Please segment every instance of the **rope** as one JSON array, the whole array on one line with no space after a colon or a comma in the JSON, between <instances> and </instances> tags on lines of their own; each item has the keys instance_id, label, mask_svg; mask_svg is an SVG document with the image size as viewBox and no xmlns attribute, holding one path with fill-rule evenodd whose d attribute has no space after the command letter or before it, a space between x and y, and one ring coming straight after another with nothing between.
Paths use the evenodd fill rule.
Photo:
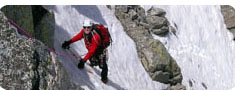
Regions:
<instances>
[{"instance_id":1,"label":"rope","mask_svg":"<svg viewBox=\"0 0 235 90\"><path fill-rule=\"evenodd\" d=\"M8 22L12 25L17 28L17 30L27 37L31 39L36 39L32 36L27 32L15 23L11 20L9 19L8 18ZM61 53L58 52L51 48L47 46L46 46L49 51L54 53L59 56L72 58L76 58L76 59L80 57L80 55L74 55L76 54L72 55L69 55Z\"/></svg>"},{"instance_id":2,"label":"rope","mask_svg":"<svg viewBox=\"0 0 235 90\"><path fill-rule=\"evenodd\" d=\"M33 37L19 26L11 20L9 18L8 21L11 25L15 26L18 30L20 32L29 38L33 38Z\"/></svg>"}]
</instances>

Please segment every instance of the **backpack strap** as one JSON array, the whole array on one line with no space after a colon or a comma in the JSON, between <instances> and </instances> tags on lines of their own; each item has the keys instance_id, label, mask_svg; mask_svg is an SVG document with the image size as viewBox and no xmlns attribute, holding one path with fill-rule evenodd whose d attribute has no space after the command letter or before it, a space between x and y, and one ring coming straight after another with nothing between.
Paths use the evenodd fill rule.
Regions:
<instances>
[{"instance_id":1,"label":"backpack strap","mask_svg":"<svg viewBox=\"0 0 235 90\"><path fill-rule=\"evenodd\" d=\"M95 33L97 32L93 31L91 32L92 36L92 39L94 37L94 33ZM96 38L94 38L96 43L97 44L98 44L98 40L97 42ZM101 36L99 35L98 35L99 37Z\"/></svg>"},{"instance_id":2,"label":"backpack strap","mask_svg":"<svg viewBox=\"0 0 235 90\"><path fill-rule=\"evenodd\" d=\"M92 32L94 32L98 34L101 39L101 46L102 44L104 48L105 45L104 44L104 36L103 38L101 30L98 29L98 25L100 24L93 24L92 27Z\"/></svg>"}]
</instances>

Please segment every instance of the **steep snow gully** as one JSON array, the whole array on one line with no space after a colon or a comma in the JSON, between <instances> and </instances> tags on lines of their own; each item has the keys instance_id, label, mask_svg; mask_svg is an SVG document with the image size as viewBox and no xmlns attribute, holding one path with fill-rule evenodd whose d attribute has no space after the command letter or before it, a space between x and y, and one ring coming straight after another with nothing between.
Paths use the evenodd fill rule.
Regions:
<instances>
[{"instance_id":1,"label":"steep snow gully","mask_svg":"<svg viewBox=\"0 0 235 90\"><path fill-rule=\"evenodd\" d=\"M97 68L92 68L87 65L84 70L80 70L76 67L79 60L72 58L58 56L57 59L61 61L70 74L73 81L83 85L81 86L87 90L159 90L164 89L168 86L157 82L153 81L145 71L138 57L135 45L133 41L127 35L124 31L120 23L116 18L112 10L109 9L105 6L45 6L48 8L53 10L55 14L56 26L55 34L54 39L54 45L55 49L61 53L70 53L62 49L61 46L64 40L68 40L77 34L82 28L82 22L86 19L90 19L95 22L103 24L109 27L109 30L112 37L113 41L112 45L108 49L108 66L109 70L108 75L109 81L107 84L103 84L100 79L101 69ZM81 55L83 55L87 53L83 40L82 40L75 43L71 44L71 48L74 53ZM92 74L87 72L88 69L94 73Z\"/></svg>"}]
</instances>

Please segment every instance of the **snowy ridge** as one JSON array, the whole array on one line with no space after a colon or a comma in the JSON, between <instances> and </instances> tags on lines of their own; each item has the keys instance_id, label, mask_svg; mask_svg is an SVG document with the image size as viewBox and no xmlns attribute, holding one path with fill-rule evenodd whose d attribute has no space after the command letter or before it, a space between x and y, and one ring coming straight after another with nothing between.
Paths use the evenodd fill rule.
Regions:
<instances>
[{"instance_id":1,"label":"snowy ridge","mask_svg":"<svg viewBox=\"0 0 235 90\"><path fill-rule=\"evenodd\" d=\"M86 65L84 70L80 70L76 67L78 60L70 58L57 56L57 59L61 61L70 74L73 81L79 83L86 90L161 90L166 88L168 86L157 82L153 81L145 71L139 59L138 58L136 48L134 42L126 34L123 30L123 28L120 23L116 18L112 10L110 10L105 6L45 6L51 9L55 12L56 27L54 39L55 39L54 46L56 51L63 53L70 53L61 49L61 45L64 40L68 40L77 34L82 28L82 21L86 19L90 19L96 22L96 23L100 23L105 25L109 27L109 30L113 40L113 44L107 49L109 50L108 54L109 58L108 62L109 74L108 72L109 81L107 84L103 84L100 79L101 69L97 68L92 68ZM78 54L83 55L87 53L83 40L71 44L72 51ZM87 72L88 69L94 73L92 74Z\"/></svg>"},{"instance_id":2,"label":"snowy ridge","mask_svg":"<svg viewBox=\"0 0 235 90\"><path fill-rule=\"evenodd\" d=\"M187 90L228 90L232 89L235 85L235 67L234 69L235 64L234 60L235 56L235 44L232 39L233 37L231 33L227 30L223 20L223 17L220 10L220 6L153 6L163 8L167 12L166 16L173 27L177 28L176 33L177 37L171 34L164 38L155 36L156 39L160 39L173 57L176 60L182 71L183 79L183 83L187 88ZM147 10L152 6L143 6ZM192 85L189 85L191 81ZM177 26L173 25L176 24Z\"/></svg>"}]
</instances>

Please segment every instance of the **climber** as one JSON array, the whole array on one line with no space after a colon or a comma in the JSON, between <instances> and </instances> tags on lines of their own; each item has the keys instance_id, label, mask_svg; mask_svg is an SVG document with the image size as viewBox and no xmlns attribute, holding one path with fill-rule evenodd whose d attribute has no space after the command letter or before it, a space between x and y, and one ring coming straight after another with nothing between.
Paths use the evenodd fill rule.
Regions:
<instances>
[{"instance_id":1,"label":"climber","mask_svg":"<svg viewBox=\"0 0 235 90\"><path fill-rule=\"evenodd\" d=\"M107 83L108 79L107 75L108 73L108 67L106 61L106 57L107 47L109 46L111 39L110 35L108 31L108 28L105 27L101 24L94 24L89 20L85 20L83 23L83 29L75 36L71 39L67 41L64 41L63 45L62 43L62 48L64 49L68 49L70 44L77 41L82 39L83 37L85 42L86 47L88 50L88 52L83 59L82 58L78 64L78 68L81 69L85 68L84 67L84 65L89 58L90 64L91 67L100 65L99 66L102 70L101 74L101 78L102 82Z\"/></svg>"}]
</instances>

